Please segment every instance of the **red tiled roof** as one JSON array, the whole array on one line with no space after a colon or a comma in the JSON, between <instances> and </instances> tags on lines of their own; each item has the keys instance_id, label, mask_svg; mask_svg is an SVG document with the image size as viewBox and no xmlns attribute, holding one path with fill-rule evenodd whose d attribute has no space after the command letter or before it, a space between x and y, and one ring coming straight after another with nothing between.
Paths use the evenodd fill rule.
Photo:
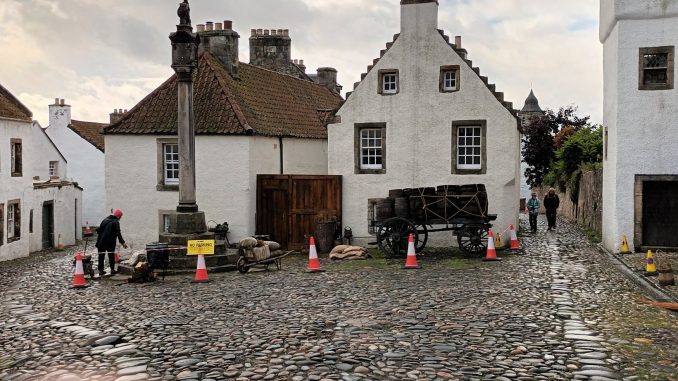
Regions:
<instances>
[{"instance_id":1,"label":"red tiled roof","mask_svg":"<svg viewBox=\"0 0 678 381\"><path fill-rule=\"evenodd\" d=\"M306 138L327 138L326 117L328 110L336 110L342 99L323 86L287 75L243 63L239 63L239 78L234 79L217 59L207 52L200 56L197 70L194 79L194 109L196 134L210 135L217 134L255 134L267 136L284 136ZM177 134L177 76L172 76L127 113L123 119L105 128L105 134Z\"/></svg>"},{"instance_id":2,"label":"red tiled roof","mask_svg":"<svg viewBox=\"0 0 678 381\"><path fill-rule=\"evenodd\" d=\"M0 118L4 118L21 120L26 121L32 121L32 115L31 111L27 108L15 97L6 89L0 84Z\"/></svg>"},{"instance_id":3,"label":"red tiled roof","mask_svg":"<svg viewBox=\"0 0 678 381\"><path fill-rule=\"evenodd\" d=\"M96 147L98 149L103 152L105 151L104 137L103 133L103 129L107 124L91 122L72 120L70 125L68 127L85 140Z\"/></svg>"}]
</instances>

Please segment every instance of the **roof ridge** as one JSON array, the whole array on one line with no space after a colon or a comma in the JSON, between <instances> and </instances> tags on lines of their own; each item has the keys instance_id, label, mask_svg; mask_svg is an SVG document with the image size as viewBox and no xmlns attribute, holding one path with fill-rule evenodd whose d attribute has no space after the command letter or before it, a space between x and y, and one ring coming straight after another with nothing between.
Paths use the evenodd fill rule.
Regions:
<instances>
[{"instance_id":1,"label":"roof ridge","mask_svg":"<svg viewBox=\"0 0 678 381\"><path fill-rule=\"evenodd\" d=\"M87 121L72 119L71 118L71 123L75 122L84 123L88 123L101 125L106 126L111 124L109 123L95 122Z\"/></svg>"},{"instance_id":2,"label":"roof ridge","mask_svg":"<svg viewBox=\"0 0 678 381\"><path fill-rule=\"evenodd\" d=\"M215 69L214 65L219 65L219 63L214 61L216 60L211 53L207 52L203 52L199 58L205 58L208 66L211 68L212 74L219 84L227 100L231 106L237 118L243 129L247 132L251 131L256 132L249 124L246 117L241 109L239 103L235 99L235 97L228 86L223 80L222 78L214 73Z\"/></svg>"},{"instance_id":3,"label":"roof ridge","mask_svg":"<svg viewBox=\"0 0 678 381\"><path fill-rule=\"evenodd\" d=\"M248 63L240 62L240 64L243 64L256 69L273 73L300 81L304 83L313 85L325 89L331 93L331 91L326 87L315 82L310 80L299 78L295 76L285 73L280 72L273 70L254 65ZM304 73L305 74L308 76L308 74Z\"/></svg>"},{"instance_id":4,"label":"roof ridge","mask_svg":"<svg viewBox=\"0 0 678 381\"><path fill-rule=\"evenodd\" d=\"M106 135L106 130L111 129L117 127L124 121L132 116L132 114L144 105L150 102L166 85L176 80L176 74L173 74L166 80L152 91L145 97L134 106L119 120L112 124L110 124L104 127L102 133Z\"/></svg>"}]
</instances>

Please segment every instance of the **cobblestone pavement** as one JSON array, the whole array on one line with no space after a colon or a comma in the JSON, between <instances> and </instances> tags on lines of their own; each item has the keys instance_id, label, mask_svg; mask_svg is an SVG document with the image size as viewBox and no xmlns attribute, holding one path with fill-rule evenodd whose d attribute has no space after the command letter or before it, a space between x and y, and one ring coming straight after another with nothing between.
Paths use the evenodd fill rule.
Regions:
<instances>
[{"instance_id":1,"label":"cobblestone pavement","mask_svg":"<svg viewBox=\"0 0 678 381\"><path fill-rule=\"evenodd\" d=\"M150 284L131 284L105 279L84 290L69 290L72 253L44 254L0 265L0 380L110 381L157 380L472 380L583 380L638 379L677 380L678 368L678 328L676 316L660 309L636 302L643 298L638 289L609 266L604 256L596 251L574 227L563 223L558 231L524 235L525 255L507 255L502 262L492 262L421 259L422 270L401 271L399 264L378 260L338 264L323 262L326 273L305 275L303 258L287 261L282 271L210 274L211 283L193 285L184 277L176 277Z\"/></svg>"}]
</instances>

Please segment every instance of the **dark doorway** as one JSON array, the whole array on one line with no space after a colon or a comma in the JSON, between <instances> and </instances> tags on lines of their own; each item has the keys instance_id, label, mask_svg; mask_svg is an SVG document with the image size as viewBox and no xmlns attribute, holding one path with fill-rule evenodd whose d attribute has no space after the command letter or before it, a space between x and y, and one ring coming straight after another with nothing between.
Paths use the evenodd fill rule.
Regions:
<instances>
[{"instance_id":1,"label":"dark doorway","mask_svg":"<svg viewBox=\"0 0 678 381\"><path fill-rule=\"evenodd\" d=\"M53 201L48 201L43 203L42 210L42 245L43 249L54 248L54 206Z\"/></svg>"},{"instance_id":2,"label":"dark doorway","mask_svg":"<svg viewBox=\"0 0 678 381\"><path fill-rule=\"evenodd\" d=\"M342 200L341 187L341 176L274 175L257 175L257 199L256 234L263 234L270 235L272 240L276 241L289 250L296 250L308 247L307 237L317 234L316 230L318 219L323 217L336 216L339 224L341 224L341 204Z\"/></svg>"},{"instance_id":3,"label":"dark doorway","mask_svg":"<svg viewBox=\"0 0 678 381\"><path fill-rule=\"evenodd\" d=\"M642 246L653 247L678 247L678 207L678 181L643 181L642 198Z\"/></svg>"}]
</instances>

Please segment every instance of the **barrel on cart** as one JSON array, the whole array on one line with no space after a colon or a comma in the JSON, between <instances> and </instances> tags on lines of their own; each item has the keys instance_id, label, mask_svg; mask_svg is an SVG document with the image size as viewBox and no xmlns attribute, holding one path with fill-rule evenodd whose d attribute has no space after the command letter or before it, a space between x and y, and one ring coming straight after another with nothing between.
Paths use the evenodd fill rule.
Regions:
<instances>
[{"instance_id":1,"label":"barrel on cart","mask_svg":"<svg viewBox=\"0 0 678 381\"><path fill-rule=\"evenodd\" d=\"M406 255L409 235L413 234L417 253L425 249L429 232L449 231L456 235L459 246L465 253L472 255L482 255L487 247L487 231L492 226L490 222L496 219L496 215L488 214L488 202L485 184L469 184L467 185L442 185L435 187L396 189L389 191L389 197L377 201L375 207L375 224L377 232L377 244L387 257L402 257Z\"/></svg>"}]
</instances>

